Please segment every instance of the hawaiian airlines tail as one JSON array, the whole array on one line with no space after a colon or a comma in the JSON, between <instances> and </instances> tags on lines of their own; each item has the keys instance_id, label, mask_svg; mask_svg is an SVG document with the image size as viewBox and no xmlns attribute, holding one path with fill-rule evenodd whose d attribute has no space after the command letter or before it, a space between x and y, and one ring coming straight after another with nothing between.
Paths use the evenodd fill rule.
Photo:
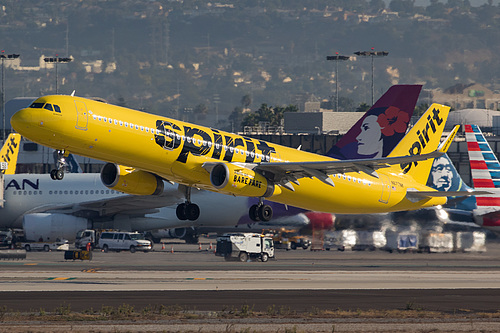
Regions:
<instances>
[{"instance_id":1,"label":"hawaiian airlines tail","mask_svg":"<svg viewBox=\"0 0 500 333\"><path fill-rule=\"evenodd\" d=\"M0 171L3 174L15 174L19 150L19 146L21 137L21 135L16 133L11 133L7 138L5 143L0 152L0 158L2 163L7 163L6 168L2 168Z\"/></svg>"},{"instance_id":2,"label":"hawaiian airlines tail","mask_svg":"<svg viewBox=\"0 0 500 333\"><path fill-rule=\"evenodd\" d=\"M450 107L434 103L428 109L389 155L388 157L414 155L421 155L433 152L437 149L440 144L441 137L450 108ZM432 165L432 159L399 164L404 173L409 175L420 184L426 184L427 179ZM447 149L451 141L452 140L443 142ZM458 128L455 128L452 139Z\"/></svg>"},{"instance_id":3,"label":"hawaiian airlines tail","mask_svg":"<svg viewBox=\"0 0 500 333\"><path fill-rule=\"evenodd\" d=\"M396 85L389 88L386 92L370 109L327 153L327 156L341 160L380 157L386 157L400 141L404 136L407 130L408 124L412 115L420 92L422 87L421 85ZM378 140L370 140L369 135L370 129L375 127L380 127L383 144L382 149L377 149L375 153L371 150L367 149L368 145Z\"/></svg>"}]
</instances>

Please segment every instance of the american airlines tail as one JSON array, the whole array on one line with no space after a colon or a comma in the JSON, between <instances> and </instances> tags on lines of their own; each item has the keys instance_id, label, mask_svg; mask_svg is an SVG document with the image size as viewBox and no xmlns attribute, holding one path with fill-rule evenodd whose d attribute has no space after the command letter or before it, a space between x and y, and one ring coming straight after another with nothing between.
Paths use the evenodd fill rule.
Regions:
<instances>
[{"instance_id":1,"label":"american airlines tail","mask_svg":"<svg viewBox=\"0 0 500 333\"><path fill-rule=\"evenodd\" d=\"M477 125L465 125L465 130L473 183L476 190L487 190L493 194L476 197L477 208L475 212L480 219L478 223L487 228L496 231L500 231L500 190L495 190L500 188L500 164L494 153L489 145L480 129Z\"/></svg>"},{"instance_id":2,"label":"american airlines tail","mask_svg":"<svg viewBox=\"0 0 500 333\"><path fill-rule=\"evenodd\" d=\"M3 174L15 174L18 156L20 143L21 135L17 133L11 133L7 138L5 143L0 152L0 159L2 163L6 163L6 165L2 165L0 172Z\"/></svg>"}]
</instances>

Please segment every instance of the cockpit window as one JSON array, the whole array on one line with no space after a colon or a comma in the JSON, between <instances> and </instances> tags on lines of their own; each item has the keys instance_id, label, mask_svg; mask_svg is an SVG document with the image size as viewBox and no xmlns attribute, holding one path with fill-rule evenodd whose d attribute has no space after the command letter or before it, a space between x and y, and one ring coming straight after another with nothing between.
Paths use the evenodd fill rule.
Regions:
<instances>
[{"instance_id":1,"label":"cockpit window","mask_svg":"<svg viewBox=\"0 0 500 333\"><path fill-rule=\"evenodd\" d=\"M53 111L52 104L47 103L46 105L45 103L44 109L46 109L50 111Z\"/></svg>"},{"instance_id":2,"label":"cockpit window","mask_svg":"<svg viewBox=\"0 0 500 333\"><path fill-rule=\"evenodd\" d=\"M54 111L58 113L61 113L61 110L59 106L54 104L53 107L54 107Z\"/></svg>"},{"instance_id":3,"label":"cockpit window","mask_svg":"<svg viewBox=\"0 0 500 333\"><path fill-rule=\"evenodd\" d=\"M28 107L33 108L43 108L43 107L45 103L35 102L33 103Z\"/></svg>"}]
</instances>

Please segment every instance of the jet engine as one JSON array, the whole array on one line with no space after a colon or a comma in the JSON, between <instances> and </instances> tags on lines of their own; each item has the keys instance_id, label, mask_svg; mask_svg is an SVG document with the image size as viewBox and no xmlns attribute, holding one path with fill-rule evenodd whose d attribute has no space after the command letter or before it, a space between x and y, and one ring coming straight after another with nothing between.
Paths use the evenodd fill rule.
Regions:
<instances>
[{"instance_id":1,"label":"jet engine","mask_svg":"<svg viewBox=\"0 0 500 333\"><path fill-rule=\"evenodd\" d=\"M33 214L28 214L23 217L23 228L26 240L35 241L39 241L40 237L44 241L56 241L57 238L71 241L75 240L76 234L79 230L88 229L92 227L92 223L86 219L81 217L76 217L71 215L51 213L35 213Z\"/></svg>"},{"instance_id":2,"label":"jet engine","mask_svg":"<svg viewBox=\"0 0 500 333\"><path fill-rule=\"evenodd\" d=\"M157 195L163 192L164 186L162 179L154 174L144 171L124 166L111 163L107 163L101 170L101 181L108 188L129 194L138 195Z\"/></svg>"},{"instance_id":3,"label":"jet engine","mask_svg":"<svg viewBox=\"0 0 500 333\"><path fill-rule=\"evenodd\" d=\"M263 176L250 169L229 163L217 163L210 172L210 180L212 185L217 189L223 192L239 196L258 197L268 197L273 195L275 186Z\"/></svg>"}]
</instances>

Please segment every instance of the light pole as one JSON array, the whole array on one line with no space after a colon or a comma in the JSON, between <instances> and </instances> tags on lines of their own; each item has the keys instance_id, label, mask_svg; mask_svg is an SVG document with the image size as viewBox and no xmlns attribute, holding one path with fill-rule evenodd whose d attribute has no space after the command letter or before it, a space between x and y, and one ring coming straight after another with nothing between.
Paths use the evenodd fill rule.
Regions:
<instances>
[{"instance_id":1,"label":"light pole","mask_svg":"<svg viewBox=\"0 0 500 333\"><path fill-rule=\"evenodd\" d=\"M351 57L347 56L338 55L338 53L337 51L335 56L327 56L326 59L335 61L336 65L335 79L336 83L336 97L335 102L336 107L335 111L338 112L338 81L339 83L338 74L338 62L341 61L349 60L350 58Z\"/></svg>"},{"instance_id":2,"label":"light pole","mask_svg":"<svg viewBox=\"0 0 500 333\"><path fill-rule=\"evenodd\" d=\"M5 144L6 134L6 127L5 129L6 123L5 102L4 78L4 61L7 60L12 60L16 59L21 55L17 54L10 54L6 55L4 50L1 50L0 56L2 68L1 75L1 89L2 109L3 129L2 133L3 133L2 139L3 137L3 141Z\"/></svg>"},{"instance_id":3,"label":"light pole","mask_svg":"<svg viewBox=\"0 0 500 333\"><path fill-rule=\"evenodd\" d=\"M390 53L386 51L374 51L374 49L372 46L371 51L359 51L354 53L355 55L362 56L366 57L367 56L371 57L371 81L372 99L371 103L373 106L374 102L374 58L377 57L382 57L386 56Z\"/></svg>"},{"instance_id":4,"label":"light pole","mask_svg":"<svg viewBox=\"0 0 500 333\"><path fill-rule=\"evenodd\" d=\"M47 63L55 63L56 79L56 94L58 94L58 63L68 63L72 61L74 59L70 58L60 58L57 53L56 56L57 57L50 57L44 58L44 61Z\"/></svg>"}]
</instances>

